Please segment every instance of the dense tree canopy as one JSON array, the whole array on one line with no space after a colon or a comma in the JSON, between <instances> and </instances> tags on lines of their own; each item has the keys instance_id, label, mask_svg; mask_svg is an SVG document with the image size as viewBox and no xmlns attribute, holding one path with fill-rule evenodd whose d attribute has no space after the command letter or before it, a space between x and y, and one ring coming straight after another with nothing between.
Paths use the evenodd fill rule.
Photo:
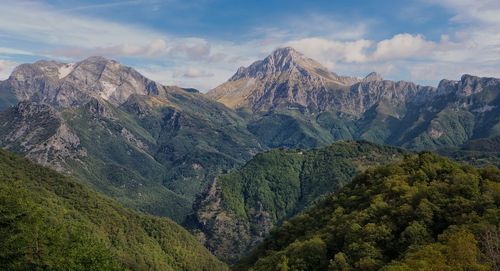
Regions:
<instances>
[{"instance_id":1,"label":"dense tree canopy","mask_svg":"<svg viewBox=\"0 0 500 271\"><path fill-rule=\"evenodd\" d=\"M370 169L356 177L353 182L314 207L286 222L247 258L236 265L234 270L383 270L387 271L418 270L488 270L499 267L498 242L498 226L500 222L500 171L494 167L479 169L457 163L430 153L407 156L402 162Z\"/></svg>"}]
</instances>

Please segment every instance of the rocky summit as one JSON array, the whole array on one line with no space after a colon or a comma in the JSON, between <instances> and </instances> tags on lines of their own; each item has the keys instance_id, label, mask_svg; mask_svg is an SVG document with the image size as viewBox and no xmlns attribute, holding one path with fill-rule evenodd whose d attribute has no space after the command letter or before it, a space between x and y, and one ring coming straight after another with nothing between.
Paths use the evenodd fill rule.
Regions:
<instances>
[{"instance_id":1,"label":"rocky summit","mask_svg":"<svg viewBox=\"0 0 500 271\"><path fill-rule=\"evenodd\" d=\"M28 100L48 103L54 105L65 107L81 105L93 98L99 97L114 105L119 105L126 101L132 94L145 95L151 94L158 95L162 86L146 78L132 68L124 66L115 61L100 57L90 57L82 61L75 63L61 63L53 61L39 61L33 64L24 64L17 67L5 83L13 89L18 100Z\"/></svg>"},{"instance_id":2,"label":"rocky summit","mask_svg":"<svg viewBox=\"0 0 500 271\"><path fill-rule=\"evenodd\" d=\"M357 78L340 76L330 71L315 60L306 57L291 47L278 49L264 59L255 62L247 68L242 67L225 83L207 93L209 97L221 102L231 108L256 112L266 111L272 108L287 104L317 108L324 106L322 101L329 89L347 86L359 81Z\"/></svg>"}]
</instances>

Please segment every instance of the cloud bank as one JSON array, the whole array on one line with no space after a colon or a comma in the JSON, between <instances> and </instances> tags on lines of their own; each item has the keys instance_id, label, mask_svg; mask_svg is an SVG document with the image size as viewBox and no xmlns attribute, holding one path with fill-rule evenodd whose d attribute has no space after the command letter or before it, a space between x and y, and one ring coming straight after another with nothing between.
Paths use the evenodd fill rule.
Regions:
<instances>
[{"instance_id":1,"label":"cloud bank","mask_svg":"<svg viewBox=\"0 0 500 271\"><path fill-rule=\"evenodd\" d=\"M500 5L498 1L450 0L422 0L421 5L443 8L452 14L448 24L457 26L436 40L428 39L423 33L396 33L380 39L367 39L372 22L368 20L356 22L344 22L319 14L308 14L299 19L294 17L286 18L281 26L258 25L249 32L246 39L234 41L205 37L181 37L142 25L120 23L107 19L74 13L82 9L64 10L32 1L6 1L2 6L9 6L0 10L0 65L0 79L6 78L16 63L16 56L42 57L73 61L92 55L101 55L125 61L153 79L169 85L173 84L207 90L223 82L233 74L239 66L248 65L279 47L291 46L322 63L339 74L362 76L371 71L377 71L387 78L413 80L418 82L434 84L441 78L456 79L463 73L500 77ZM140 1L127 1L135 5ZM88 5L83 9L97 8Z\"/></svg>"}]
</instances>

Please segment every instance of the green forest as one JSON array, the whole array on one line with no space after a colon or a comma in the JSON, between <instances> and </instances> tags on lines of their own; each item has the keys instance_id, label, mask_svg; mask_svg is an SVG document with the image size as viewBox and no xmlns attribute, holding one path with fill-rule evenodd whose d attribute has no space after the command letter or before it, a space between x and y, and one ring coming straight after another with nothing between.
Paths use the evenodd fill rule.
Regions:
<instances>
[{"instance_id":1,"label":"green forest","mask_svg":"<svg viewBox=\"0 0 500 271\"><path fill-rule=\"evenodd\" d=\"M184 229L167 218L160 218L142 214L125 208L116 202L89 189L67 177L54 171L35 164L1 149L0 152L0 270L79 270L83 271L94 270L226 270L227 266L215 258Z\"/></svg>"},{"instance_id":2,"label":"green forest","mask_svg":"<svg viewBox=\"0 0 500 271\"><path fill-rule=\"evenodd\" d=\"M354 178L352 182L312 208L285 222L277 229L249 256L238 263L233 270L343 270L379 270L388 271L433 270L498 270L500 263L499 247L500 243L500 170L494 167L478 168L458 163L431 153L408 155L401 162L369 169Z\"/></svg>"},{"instance_id":3,"label":"green forest","mask_svg":"<svg viewBox=\"0 0 500 271\"><path fill-rule=\"evenodd\" d=\"M205 246L220 259L228 263L233 264L246 255L266 236L272 228L312 205L351 181L354 176L369 167L396 161L402 158L405 151L398 148L380 145L364 141L340 141L327 146L310 150L280 148L260 153L240 168L218 176L207 193L203 193L193 206L194 217L185 224L196 235L201 234Z\"/></svg>"}]
</instances>

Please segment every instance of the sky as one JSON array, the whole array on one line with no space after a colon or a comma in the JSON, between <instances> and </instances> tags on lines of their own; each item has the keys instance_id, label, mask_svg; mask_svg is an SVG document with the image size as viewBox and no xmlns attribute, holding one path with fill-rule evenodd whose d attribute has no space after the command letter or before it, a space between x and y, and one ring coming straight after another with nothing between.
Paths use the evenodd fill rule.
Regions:
<instances>
[{"instance_id":1,"label":"sky","mask_svg":"<svg viewBox=\"0 0 500 271\"><path fill-rule=\"evenodd\" d=\"M44 59L52 59L64 62L76 62L90 56L101 55L133 67L148 77L163 84L197 88L206 91L226 81L238 68L263 58L279 47L291 46L305 55L318 61L337 74L362 77L374 70L387 79L413 81L421 84L436 86L442 78L458 80L462 74L500 77L500 0L416 0L398 1L380 0L376 1L346 0L254 0L250 1L222 0L103 0L0 0L0 80L6 79L17 65Z\"/></svg>"}]
</instances>

